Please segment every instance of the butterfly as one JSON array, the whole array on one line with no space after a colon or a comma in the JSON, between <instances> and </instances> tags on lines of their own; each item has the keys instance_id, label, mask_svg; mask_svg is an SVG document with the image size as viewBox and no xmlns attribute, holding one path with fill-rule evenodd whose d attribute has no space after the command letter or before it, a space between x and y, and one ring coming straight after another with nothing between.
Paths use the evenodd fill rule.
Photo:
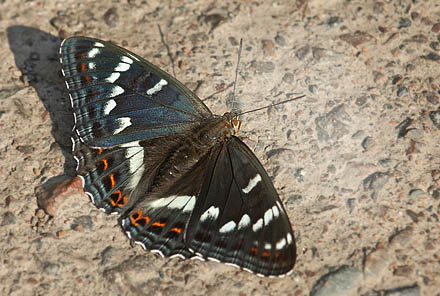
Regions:
<instances>
[{"instance_id":1,"label":"butterfly","mask_svg":"<svg viewBox=\"0 0 440 296\"><path fill-rule=\"evenodd\" d=\"M196 95L173 77L134 53L106 41L83 37L73 37L64 40L60 48L60 58L64 79L69 93L75 122L72 139L72 154L77 163L77 175L81 178L84 190L96 207L107 213L119 214L118 221L123 231L133 243L166 257L195 258L222 262L262 276L284 276L292 270L296 259L296 245L290 221L275 189L265 170L254 154L236 135L241 123L235 113L226 113L222 116L214 115Z\"/></svg>"}]
</instances>

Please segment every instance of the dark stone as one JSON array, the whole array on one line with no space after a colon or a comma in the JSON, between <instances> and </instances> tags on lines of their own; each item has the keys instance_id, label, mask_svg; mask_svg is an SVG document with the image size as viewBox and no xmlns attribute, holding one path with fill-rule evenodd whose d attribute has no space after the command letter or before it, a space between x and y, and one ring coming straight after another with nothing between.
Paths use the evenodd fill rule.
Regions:
<instances>
[{"instance_id":1,"label":"dark stone","mask_svg":"<svg viewBox=\"0 0 440 296\"><path fill-rule=\"evenodd\" d=\"M119 16L115 7L112 7L106 11L103 17L105 23L110 27L116 27L116 25L119 20Z\"/></svg>"},{"instance_id":2,"label":"dark stone","mask_svg":"<svg viewBox=\"0 0 440 296\"><path fill-rule=\"evenodd\" d=\"M327 141L331 139L339 139L345 135L349 134L348 126L348 122L351 122L351 118L345 110L344 103L335 107L329 112L326 114L316 118L315 121L317 132L318 139L321 141Z\"/></svg>"},{"instance_id":3,"label":"dark stone","mask_svg":"<svg viewBox=\"0 0 440 296\"><path fill-rule=\"evenodd\" d=\"M432 52L424 56L423 57L423 58L434 61L439 61L440 59L440 55L439 55L435 53Z\"/></svg>"},{"instance_id":4,"label":"dark stone","mask_svg":"<svg viewBox=\"0 0 440 296\"><path fill-rule=\"evenodd\" d=\"M400 85L402 86L399 86L397 92L397 96L400 97L409 93L408 88L404 86Z\"/></svg>"},{"instance_id":5,"label":"dark stone","mask_svg":"<svg viewBox=\"0 0 440 296\"><path fill-rule=\"evenodd\" d=\"M363 181L363 186L365 191L369 190L378 191L386 184L390 176L386 173L380 172L376 172L366 177Z\"/></svg>"},{"instance_id":6,"label":"dark stone","mask_svg":"<svg viewBox=\"0 0 440 296\"><path fill-rule=\"evenodd\" d=\"M309 84L308 89L311 93L315 93L317 91L318 87L317 85L310 85Z\"/></svg>"},{"instance_id":7,"label":"dark stone","mask_svg":"<svg viewBox=\"0 0 440 296\"><path fill-rule=\"evenodd\" d=\"M266 73L270 73L274 71L275 69L275 65L273 62L267 61L269 62L257 61L253 61L250 66L258 72Z\"/></svg>"},{"instance_id":8,"label":"dark stone","mask_svg":"<svg viewBox=\"0 0 440 296\"><path fill-rule=\"evenodd\" d=\"M340 39L348 43L354 47L356 48L360 45L364 43L368 42L374 39L374 37L366 32L357 31L354 33L350 33L344 34L340 36Z\"/></svg>"},{"instance_id":9,"label":"dark stone","mask_svg":"<svg viewBox=\"0 0 440 296\"><path fill-rule=\"evenodd\" d=\"M109 261L113 256L115 252L115 248L108 246L102 251L100 255L101 255L101 265L105 265L109 263Z\"/></svg>"},{"instance_id":10,"label":"dark stone","mask_svg":"<svg viewBox=\"0 0 440 296\"><path fill-rule=\"evenodd\" d=\"M310 46L308 45L302 47L297 50L296 49L295 55L299 60L303 60L305 57L310 51Z\"/></svg>"},{"instance_id":11,"label":"dark stone","mask_svg":"<svg viewBox=\"0 0 440 296\"><path fill-rule=\"evenodd\" d=\"M91 216L85 215L84 215L76 218L75 218L73 223L71 226L72 229L76 228L76 226L81 225L86 229L90 230L91 232L93 229L93 222Z\"/></svg>"},{"instance_id":12,"label":"dark stone","mask_svg":"<svg viewBox=\"0 0 440 296\"><path fill-rule=\"evenodd\" d=\"M411 118L407 117L407 118L397 125L396 128L398 130L398 134L397 138L401 138L405 136L408 132L409 131L408 127L413 123L413 120Z\"/></svg>"},{"instance_id":13,"label":"dark stone","mask_svg":"<svg viewBox=\"0 0 440 296\"><path fill-rule=\"evenodd\" d=\"M440 130L440 110L435 110L437 111L431 111L429 115L430 118L434 125L435 126Z\"/></svg>"},{"instance_id":14,"label":"dark stone","mask_svg":"<svg viewBox=\"0 0 440 296\"><path fill-rule=\"evenodd\" d=\"M357 280L361 273L358 269L344 265L335 270L328 273L324 275L315 283L310 292L310 296L319 296L324 295L329 296L338 295L343 295L352 294L349 292L354 292L357 286Z\"/></svg>"},{"instance_id":15,"label":"dark stone","mask_svg":"<svg viewBox=\"0 0 440 296\"><path fill-rule=\"evenodd\" d=\"M328 19L327 24L330 28L336 27L342 23L343 21L343 19L337 16L333 16Z\"/></svg>"},{"instance_id":16,"label":"dark stone","mask_svg":"<svg viewBox=\"0 0 440 296\"><path fill-rule=\"evenodd\" d=\"M368 136L366 137L365 137L361 144L361 145L364 149L365 151L370 150L373 146L374 148L375 143L374 139L372 137Z\"/></svg>"},{"instance_id":17,"label":"dark stone","mask_svg":"<svg viewBox=\"0 0 440 296\"><path fill-rule=\"evenodd\" d=\"M399 22L399 26L398 29L407 28L411 26L411 24L412 24L410 19L408 18L400 18Z\"/></svg>"},{"instance_id":18,"label":"dark stone","mask_svg":"<svg viewBox=\"0 0 440 296\"><path fill-rule=\"evenodd\" d=\"M436 105L440 102L439 101L438 97L435 92L425 92L424 94L426 98L426 100L430 103L434 105Z\"/></svg>"},{"instance_id":19,"label":"dark stone","mask_svg":"<svg viewBox=\"0 0 440 296\"><path fill-rule=\"evenodd\" d=\"M291 84L289 83L293 83L294 79L294 75L292 73L288 72L289 73L285 73L282 79L283 81L283 82L287 83Z\"/></svg>"},{"instance_id":20,"label":"dark stone","mask_svg":"<svg viewBox=\"0 0 440 296\"><path fill-rule=\"evenodd\" d=\"M3 214L3 219L0 226L11 225L16 223L16 219L14 214L13 213L8 211Z\"/></svg>"}]
</instances>

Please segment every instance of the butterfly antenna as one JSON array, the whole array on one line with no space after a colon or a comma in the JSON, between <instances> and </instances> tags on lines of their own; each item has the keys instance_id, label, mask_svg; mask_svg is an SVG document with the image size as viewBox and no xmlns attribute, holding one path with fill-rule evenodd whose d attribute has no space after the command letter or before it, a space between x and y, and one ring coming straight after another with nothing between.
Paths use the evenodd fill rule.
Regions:
<instances>
[{"instance_id":1,"label":"butterfly antenna","mask_svg":"<svg viewBox=\"0 0 440 296\"><path fill-rule=\"evenodd\" d=\"M275 103L262 107L250 110L237 114L239 116L249 113L258 111L269 108L275 106L283 104L296 100L300 99L304 97L305 97L305 95L301 95L301 96L296 97L286 100Z\"/></svg>"},{"instance_id":2,"label":"butterfly antenna","mask_svg":"<svg viewBox=\"0 0 440 296\"><path fill-rule=\"evenodd\" d=\"M235 95L236 91L236 87L237 83L238 75L239 68L241 55L243 40L241 37L240 41L238 53L237 64L235 73L235 77L233 85L233 97L232 106L232 110L235 110L236 101L236 97Z\"/></svg>"},{"instance_id":3,"label":"butterfly antenna","mask_svg":"<svg viewBox=\"0 0 440 296\"><path fill-rule=\"evenodd\" d=\"M171 62L172 66L173 76L176 77L175 69L174 60L169 47L167 43L165 41L164 35L161 29L160 25L158 25L158 28L162 43L163 43L166 48L167 52L167 54Z\"/></svg>"}]
</instances>

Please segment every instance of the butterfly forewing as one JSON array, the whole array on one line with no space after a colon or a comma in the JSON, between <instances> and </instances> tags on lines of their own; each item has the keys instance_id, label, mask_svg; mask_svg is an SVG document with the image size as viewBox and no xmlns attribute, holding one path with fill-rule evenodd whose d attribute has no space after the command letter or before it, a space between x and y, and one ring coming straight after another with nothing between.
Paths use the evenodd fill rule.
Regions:
<instances>
[{"instance_id":1,"label":"butterfly forewing","mask_svg":"<svg viewBox=\"0 0 440 296\"><path fill-rule=\"evenodd\" d=\"M186 236L186 244L198 255L207 258L212 258L233 264L262 275L283 275L292 269L296 258L296 249L293 234L289 220L269 177L255 156L243 142L236 137L232 137L229 141L223 144L219 152L213 151L208 174L204 181L192 215L188 225Z\"/></svg>"},{"instance_id":2,"label":"butterfly forewing","mask_svg":"<svg viewBox=\"0 0 440 296\"><path fill-rule=\"evenodd\" d=\"M164 256L197 257L225 262L261 275L284 275L292 269L296 258L296 250L293 232L289 220L273 185L257 158L243 142L231 134L231 116L214 116L197 96L173 77L136 55L111 43L91 38L73 37L63 41L60 51L63 74L68 88L75 119L73 142L73 155L77 162L77 172L83 182L84 189L97 207L108 213L122 213L119 221L123 230L131 240L145 249L158 252Z\"/></svg>"},{"instance_id":3,"label":"butterfly forewing","mask_svg":"<svg viewBox=\"0 0 440 296\"><path fill-rule=\"evenodd\" d=\"M109 147L135 141L165 136L185 131L198 124L201 120L213 116L209 110L195 95L176 80L158 68L130 52L108 42L87 38L74 38L65 39L61 48L61 58L65 80L68 87L76 120L76 131L82 142L98 147Z\"/></svg>"}]
</instances>

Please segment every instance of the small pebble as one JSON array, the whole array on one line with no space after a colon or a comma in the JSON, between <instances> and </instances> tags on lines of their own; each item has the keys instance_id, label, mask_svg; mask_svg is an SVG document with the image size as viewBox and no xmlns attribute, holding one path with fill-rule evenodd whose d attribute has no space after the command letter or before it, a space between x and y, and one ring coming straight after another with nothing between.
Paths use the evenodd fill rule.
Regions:
<instances>
[{"instance_id":1,"label":"small pebble","mask_svg":"<svg viewBox=\"0 0 440 296\"><path fill-rule=\"evenodd\" d=\"M400 96L407 95L409 93L408 88L404 86L399 86L397 92L397 96L402 97Z\"/></svg>"},{"instance_id":2,"label":"small pebble","mask_svg":"<svg viewBox=\"0 0 440 296\"><path fill-rule=\"evenodd\" d=\"M423 190L419 189L411 189L409 193L409 197L414 198L425 195L426 194Z\"/></svg>"},{"instance_id":3,"label":"small pebble","mask_svg":"<svg viewBox=\"0 0 440 296\"><path fill-rule=\"evenodd\" d=\"M361 144L365 151L367 151L371 149L371 148L375 146L375 142L373 138L369 136L367 136L362 142Z\"/></svg>"}]
</instances>

